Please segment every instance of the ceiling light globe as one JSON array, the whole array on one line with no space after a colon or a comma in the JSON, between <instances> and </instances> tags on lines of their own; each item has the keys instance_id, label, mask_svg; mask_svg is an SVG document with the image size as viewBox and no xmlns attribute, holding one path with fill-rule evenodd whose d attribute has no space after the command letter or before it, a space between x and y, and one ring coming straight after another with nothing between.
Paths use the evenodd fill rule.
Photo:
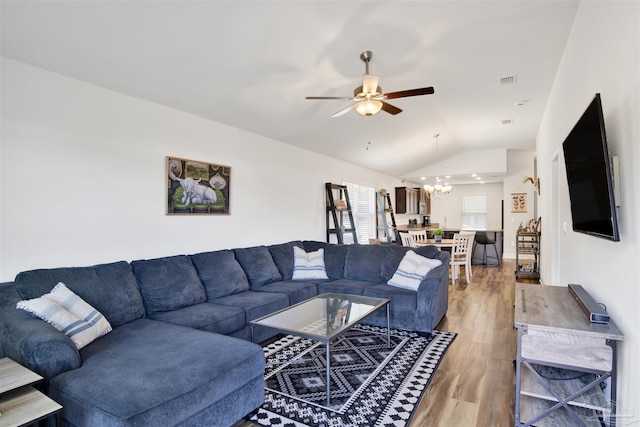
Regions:
<instances>
[{"instance_id":1,"label":"ceiling light globe","mask_svg":"<svg viewBox=\"0 0 640 427\"><path fill-rule=\"evenodd\" d=\"M362 101L357 103L354 107L356 111L360 114L364 116L369 116L373 115L377 113L381 110L382 106L382 102L378 101L372 101L368 100L366 101Z\"/></svg>"}]
</instances>

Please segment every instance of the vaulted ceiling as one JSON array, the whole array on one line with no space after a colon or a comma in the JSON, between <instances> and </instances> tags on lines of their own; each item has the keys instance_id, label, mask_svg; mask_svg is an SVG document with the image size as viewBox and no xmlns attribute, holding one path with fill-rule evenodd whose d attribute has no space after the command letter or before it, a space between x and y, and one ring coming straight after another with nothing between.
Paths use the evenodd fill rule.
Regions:
<instances>
[{"instance_id":1,"label":"vaulted ceiling","mask_svg":"<svg viewBox=\"0 0 640 427\"><path fill-rule=\"evenodd\" d=\"M132 96L137 97L398 177L412 178L411 173L438 160L471 151L498 149L533 149L538 128L578 5L578 1L223 1L1 1L1 52L4 56ZM395 116L382 112L368 118L353 111L335 119L330 116L351 104L344 100L305 100L306 96L352 96L354 88L361 85L365 67L359 56L365 50L374 52L369 73L378 75L384 92L433 86L436 94L388 101L405 111ZM439 155L437 160L434 135L438 134Z\"/></svg>"}]
</instances>

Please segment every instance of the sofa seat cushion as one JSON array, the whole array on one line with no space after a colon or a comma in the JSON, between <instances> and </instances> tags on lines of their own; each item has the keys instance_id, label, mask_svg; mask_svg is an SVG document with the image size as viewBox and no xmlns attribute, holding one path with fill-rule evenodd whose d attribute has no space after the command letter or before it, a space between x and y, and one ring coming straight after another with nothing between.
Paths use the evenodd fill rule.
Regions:
<instances>
[{"instance_id":1,"label":"sofa seat cushion","mask_svg":"<svg viewBox=\"0 0 640 427\"><path fill-rule=\"evenodd\" d=\"M205 290L189 257L183 255L144 260L136 260L131 263L134 274L138 282L148 315L155 313L174 310L206 301Z\"/></svg>"},{"instance_id":2,"label":"sofa seat cushion","mask_svg":"<svg viewBox=\"0 0 640 427\"><path fill-rule=\"evenodd\" d=\"M132 426L175 425L198 414L225 397L239 390L256 378L263 375L264 359L262 348L249 342L217 334L146 319L141 319L122 326L81 350L83 362L80 368L63 373L52 379L49 389L49 396L64 406L64 418L74 426Z\"/></svg>"},{"instance_id":3,"label":"sofa seat cushion","mask_svg":"<svg viewBox=\"0 0 640 427\"><path fill-rule=\"evenodd\" d=\"M206 292L207 299L209 300L245 291L249 289L249 284L247 276L241 266L236 259L233 251L229 250L222 250L195 254L190 257L194 265Z\"/></svg>"},{"instance_id":4,"label":"sofa seat cushion","mask_svg":"<svg viewBox=\"0 0 640 427\"><path fill-rule=\"evenodd\" d=\"M365 289L376 284L376 282L363 281L346 279L338 279L338 280L323 282L317 284L318 292L319 294L328 292L337 293L359 295L363 295Z\"/></svg>"},{"instance_id":5,"label":"sofa seat cushion","mask_svg":"<svg viewBox=\"0 0 640 427\"><path fill-rule=\"evenodd\" d=\"M250 286L253 289L275 281L282 280L282 276L279 271L273 259L269 250L266 246L259 246L255 247L234 249L236 258L245 272L249 280Z\"/></svg>"},{"instance_id":6,"label":"sofa seat cushion","mask_svg":"<svg viewBox=\"0 0 640 427\"><path fill-rule=\"evenodd\" d=\"M250 291L240 293L215 299L209 302L241 308L245 311L245 320L247 324L250 321L282 309L288 307L289 303L289 298L286 294L278 293Z\"/></svg>"},{"instance_id":7,"label":"sofa seat cushion","mask_svg":"<svg viewBox=\"0 0 640 427\"><path fill-rule=\"evenodd\" d=\"M227 335L245 327L245 312L241 308L216 304L207 302L186 307L172 311L156 313L149 316L150 319L162 321L175 324Z\"/></svg>"},{"instance_id":8,"label":"sofa seat cushion","mask_svg":"<svg viewBox=\"0 0 640 427\"><path fill-rule=\"evenodd\" d=\"M413 310L417 309L417 292L384 284L374 284L363 289L363 295L373 297L389 299L391 307L401 308Z\"/></svg>"},{"instance_id":9,"label":"sofa seat cushion","mask_svg":"<svg viewBox=\"0 0 640 427\"><path fill-rule=\"evenodd\" d=\"M289 305L292 305L313 297L317 295L316 281L286 280L284 281L274 282L263 286L257 289L256 292L273 292L286 294L289 298Z\"/></svg>"},{"instance_id":10,"label":"sofa seat cushion","mask_svg":"<svg viewBox=\"0 0 640 427\"><path fill-rule=\"evenodd\" d=\"M113 327L144 317L145 313L142 297L130 265L126 262L121 261L107 264L103 264L87 267L72 267L32 270L19 273L15 279L15 285L18 292L23 299L33 299L49 292L60 282L105 316L105 317Z\"/></svg>"}]
</instances>

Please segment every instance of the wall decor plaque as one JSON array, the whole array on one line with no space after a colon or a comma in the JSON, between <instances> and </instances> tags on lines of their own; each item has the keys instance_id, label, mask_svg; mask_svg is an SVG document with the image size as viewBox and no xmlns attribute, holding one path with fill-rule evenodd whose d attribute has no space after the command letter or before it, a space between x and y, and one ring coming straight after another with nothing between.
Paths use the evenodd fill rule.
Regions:
<instances>
[{"instance_id":1,"label":"wall decor plaque","mask_svg":"<svg viewBox=\"0 0 640 427\"><path fill-rule=\"evenodd\" d=\"M511 213L527 213L527 193L511 193Z\"/></svg>"},{"instance_id":2,"label":"wall decor plaque","mask_svg":"<svg viewBox=\"0 0 640 427\"><path fill-rule=\"evenodd\" d=\"M166 157L167 175L167 214L171 215L212 214L229 214L230 198L230 187L231 167L222 165L174 157Z\"/></svg>"}]
</instances>

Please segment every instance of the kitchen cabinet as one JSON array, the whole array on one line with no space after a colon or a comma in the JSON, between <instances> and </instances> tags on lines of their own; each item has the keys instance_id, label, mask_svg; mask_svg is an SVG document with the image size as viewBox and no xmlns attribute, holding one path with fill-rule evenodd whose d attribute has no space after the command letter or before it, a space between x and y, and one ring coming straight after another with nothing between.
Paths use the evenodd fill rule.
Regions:
<instances>
[{"instance_id":1,"label":"kitchen cabinet","mask_svg":"<svg viewBox=\"0 0 640 427\"><path fill-rule=\"evenodd\" d=\"M395 188L396 206L396 214L418 214L419 210L420 188L397 187Z\"/></svg>"}]
</instances>

